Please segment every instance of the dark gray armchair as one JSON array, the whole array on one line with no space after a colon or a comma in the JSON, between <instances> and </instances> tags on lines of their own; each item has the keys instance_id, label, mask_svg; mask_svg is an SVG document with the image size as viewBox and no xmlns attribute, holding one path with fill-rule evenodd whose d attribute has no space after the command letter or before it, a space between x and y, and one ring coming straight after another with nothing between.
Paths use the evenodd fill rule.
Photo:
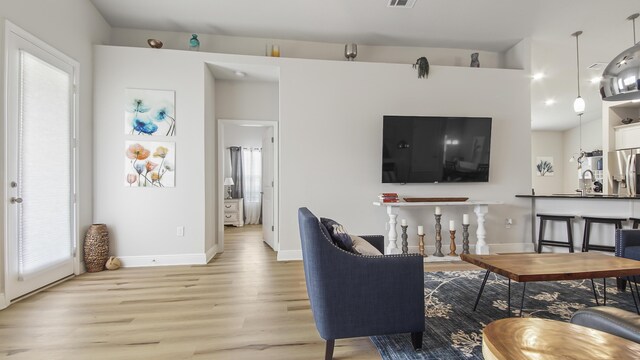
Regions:
<instances>
[{"instance_id":1,"label":"dark gray armchair","mask_svg":"<svg viewBox=\"0 0 640 360\"><path fill-rule=\"evenodd\" d=\"M326 352L325 359L332 359L335 340L345 338L402 333L411 333L412 343L415 349L421 348L424 329L424 283L423 258L419 255L366 256L354 254L341 249L332 242L329 234L319 220L306 208L299 208L298 215L306 283L312 311L318 332L326 342ZM384 238L380 236L362 236L383 253L384 247Z\"/></svg>"},{"instance_id":2,"label":"dark gray armchair","mask_svg":"<svg viewBox=\"0 0 640 360\"><path fill-rule=\"evenodd\" d=\"M617 229L615 237L615 255L621 257L640 261L640 230L632 229ZM626 278L618 278L617 281L619 290L624 291L626 286L626 281L633 281L634 277L628 277ZM640 281L640 273L635 278ZM630 284L631 291L635 290ZM636 302L636 307L638 311L638 305ZM634 302L635 304L635 297Z\"/></svg>"},{"instance_id":3,"label":"dark gray armchair","mask_svg":"<svg viewBox=\"0 0 640 360\"><path fill-rule=\"evenodd\" d=\"M599 306L580 310L574 313L570 321L571 323L584 326L624 338L640 344L640 316L631 312L608 306Z\"/></svg>"}]
</instances>

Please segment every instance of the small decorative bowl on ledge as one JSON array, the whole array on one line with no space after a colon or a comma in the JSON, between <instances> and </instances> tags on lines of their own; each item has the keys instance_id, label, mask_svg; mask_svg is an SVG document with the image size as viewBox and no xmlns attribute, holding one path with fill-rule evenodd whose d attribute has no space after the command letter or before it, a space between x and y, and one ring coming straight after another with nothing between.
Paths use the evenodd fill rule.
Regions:
<instances>
[{"instance_id":1,"label":"small decorative bowl on ledge","mask_svg":"<svg viewBox=\"0 0 640 360\"><path fill-rule=\"evenodd\" d=\"M621 120L622 124L626 124L624 125L632 123L634 120L631 118L626 118Z\"/></svg>"}]
</instances>

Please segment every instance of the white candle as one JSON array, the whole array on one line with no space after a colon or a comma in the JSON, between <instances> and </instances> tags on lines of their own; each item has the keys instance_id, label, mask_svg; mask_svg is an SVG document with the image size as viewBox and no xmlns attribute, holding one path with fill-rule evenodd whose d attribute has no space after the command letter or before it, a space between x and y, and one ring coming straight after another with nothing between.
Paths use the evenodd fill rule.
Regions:
<instances>
[{"instance_id":1,"label":"white candle","mask_svg":"<svg viewBox=\"0 0 640 360\"><path fill-rule=\"evenodd\" d=\"M455 230L455 222L454 220L450 220L449 225L450 230L453 230L451 231Z\"/></svg>"},{"instance_id":2,"label":"white candle","mask_svg":"<svg viewBox=\"0 0 640 360\"><path fill-rule=\"evenodd\" d=\"M469 215L467 214L463 214L463 218L462 223L464 225L468 225L470 224L469 219Z\"/></svg>"},{"instance_id":3,"label":"white candle","mask_svg":"<svg viewBox=\"0 0 640 360\"><path fill-rule=\"evenodd\" d=\"M418 235L424 235L424 226L420 225L419 227L418 225Z\"/></svg>"},{"instance_id":4,"label":"white candle","mask_svg":"<svg viewBox=\"0 0 640 360\"><path fill-rule=\"evenodd\" d=\"M401 225L403 226L407 226L407 222L406 219L402 219L401 221Z\"/></svg>"},{"instance_id":5,"label":"white candle","mask_svg":"<svg viewBox=\"0 0 640 360\"><path fill-rule=\"evenodd\" d=\"M438 206L436 206L435 209L435 215L441 215L441 208Z\"/></svg>"}]
</instances>

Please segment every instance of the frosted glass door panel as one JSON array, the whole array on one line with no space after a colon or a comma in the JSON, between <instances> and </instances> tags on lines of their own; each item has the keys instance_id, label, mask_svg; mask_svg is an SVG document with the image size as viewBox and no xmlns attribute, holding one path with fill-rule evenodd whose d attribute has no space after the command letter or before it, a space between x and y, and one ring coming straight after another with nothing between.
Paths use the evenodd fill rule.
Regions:
<instances>
[{"instance_id":1,"label":"frosted glass door panel","mask_svg":"<svg viewBox=\"0 0 640 360\"><path fill-rule=\"evenodd\" d=\"M18 196L23 201L18 207L18 271L21 278L68 260L72 257L73 224L72 219L72 143L71 132L73 79L69 73L51 65L23 50L20 53L18 141Z\"/></svg>"}]
</instances>

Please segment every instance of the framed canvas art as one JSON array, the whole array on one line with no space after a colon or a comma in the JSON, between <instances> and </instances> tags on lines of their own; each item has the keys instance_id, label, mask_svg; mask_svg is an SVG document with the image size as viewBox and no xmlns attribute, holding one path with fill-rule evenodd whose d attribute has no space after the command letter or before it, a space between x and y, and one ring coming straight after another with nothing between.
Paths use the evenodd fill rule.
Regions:
<instances>
[{"instance_id":1,"label":"framed canvas art","mask_svg":"<svg viewBox=\"0 0 640 360\"><path fill-rule=\"evenodd\" d=\"M124 181L125 186L130 187L175 187L175 142L130 141L126 141L124 151L124 164L125 168Z\"/></svg>"},{"instance_id":2,"label":"framed canvas art","mask_svg":"<svg viewBox=\"0 0 640 360\"><path fill-rule=\"evenodd\" d=\"M134 135L159 136L175 136L176 130L175 107L175 91L167 90L129 89L125 89L125 134Z\"/></svg>"}]
</instances>

